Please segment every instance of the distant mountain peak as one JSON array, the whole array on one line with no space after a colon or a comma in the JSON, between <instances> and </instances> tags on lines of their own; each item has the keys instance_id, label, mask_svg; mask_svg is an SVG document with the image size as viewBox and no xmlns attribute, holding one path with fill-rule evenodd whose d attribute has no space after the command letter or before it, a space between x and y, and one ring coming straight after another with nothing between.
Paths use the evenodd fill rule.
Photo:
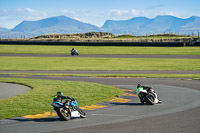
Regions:
<instances>
[{"instance_id":1,"label":"distant mountain peak","mask_svg":"<svg viewBox=\"0 0 200 133\"><path fill-rule=\"evenodd\" d=\"M125 34L144 35L157 33L157 34L161 33L172 32L177 33L186 34L190 33L195 32L195 33L200 32L200 17L194 16L184 19L169 15L159 15L154 18L139 17L135 17L127 20L119 21L111 21L113 20L106 21L102 27L103 28L109 32L116 34L114 35Z\"/></svg>"},{"instance_id":2,"label":"distant mountain peak","mask_svg":"<svg viewBox=\"0 0 200 133\"><path fill-rule=\"evenodd\" d=\"M168 15L159 15L153 18L142 17L136 17L126 20L106 20L102 27L101 28L91 24L85 23L75 19L62 15L61 16L57 16L46 18L40 20L34 21L29 21L25 20L23 21L18 25L10 31L11 30L2 29L0 33L5 33L5 30L7 35L8 31L11 34L35 36L49 34L53 34L57 33L64 34L81 33L94 32L108 32L112 33L116 35L123 34L143 35L154 34L159 34L171 32L176 33L183 34L187 34L196 33L200 32L200 17L196 16L192 16L188 18L179 18L174 16Z\"/></svg>"},{"instance_id":3,"label":"distant mountain peak","mask_svg":"<svg viewBox=\"0 0 200 133\"><path fill-rule=\"evenodd\" d=\"M22 32L27 34L38 35L46 34L61 33L69 34L74 33L82 33L96 31L102 31L101 28L98 27L90 24L84 23L72 18L62 15L60 16L51 17L35 21L24 21L15 27L12 31Z\"/></svg>"},{"instance_id":4,"label":"distant mountain peak","mask_svg":"<svg viewBox=\"0 0 200 133\"><path fill-rule=\"evenodd\" d=\"M169 15L159 15L155 17L170 17L177 18L175 16Z\"/></svg>"}]
</instances>

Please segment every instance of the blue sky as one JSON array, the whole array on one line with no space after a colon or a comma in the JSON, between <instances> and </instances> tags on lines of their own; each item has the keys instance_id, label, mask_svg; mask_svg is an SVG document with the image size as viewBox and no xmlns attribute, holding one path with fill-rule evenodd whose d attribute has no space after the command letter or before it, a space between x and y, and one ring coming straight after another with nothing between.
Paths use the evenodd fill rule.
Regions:
<instances>
[{"instance_id":1,"label":"blue sky","mask_svg":"<svg viewBox=\"0 0 200 133\"><path fill-rule=\"evenodd\" d=\"M64 15L78 20L84 22L92 24L98 26L102 26L106 20L125 20L130 19L134 17L138 17L142 16L150 18L154 18L158 15L171 15L182 18L187 18L193 16L200 16L200 10L199 6L200 4L200 0L0 0L0 27L13 28L24 20L31 21L42 19L49 17Z\"/></svg>"}]
</instances>

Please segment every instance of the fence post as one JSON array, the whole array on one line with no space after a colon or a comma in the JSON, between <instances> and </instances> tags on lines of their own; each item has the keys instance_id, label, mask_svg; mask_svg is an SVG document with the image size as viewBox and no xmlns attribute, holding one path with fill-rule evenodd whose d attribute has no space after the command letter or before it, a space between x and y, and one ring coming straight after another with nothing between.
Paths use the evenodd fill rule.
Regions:
<instances>
[{"instance_id":1,"label":"fence post","mask_svg":"<svg viewBox=\"0 0 200 133\"><path fill-rule=\"evenodd\" d=\"M184 48L186 46L186 42L184 42Z\"/></svg>"}]
</instances>

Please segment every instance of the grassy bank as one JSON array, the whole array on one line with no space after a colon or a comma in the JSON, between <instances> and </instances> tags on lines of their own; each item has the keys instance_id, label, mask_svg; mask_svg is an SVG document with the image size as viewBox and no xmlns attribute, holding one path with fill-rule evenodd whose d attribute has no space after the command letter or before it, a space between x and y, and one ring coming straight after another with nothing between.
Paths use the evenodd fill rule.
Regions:
<instances>
[{"instance_id":1,"label":"grassy bank","mask_svg":"<svg viewBox=\"0 0 200 133\"><path fill-rule=\"evenodd\" d=\"M40 76L57 77L70 77L77 76L82 77L80 76L85 77L95 77L112 78L118 77L123 78L186 78L199 79L200 77L200 73L196 74L67 74L51 73L8 73L4 72L6 73L0 73L0 74L4 75L3 74L21 77L26 77L38 75Z\"/></svg>"},{"instance_id":2,"label":"grassy bank","mask_svg":"<svg viewBox=\"0 0 200 133\"><path fill-rule=\"evenodd\" d=\"M52 110L51 104L53 97L53 95L55 95L57 91L63 91L64 94L70 96L74 97L77 100L80 107L82 106L94 104L99 103L110 100L111 99L117 96L118 96L122 95L123 91L113 87L94 83L79 82L63 81L51 80L29 79L18 79L0 78L0 82L8 82L24 84L32 87L33 89L30 91L23 94L6 99L2 100L0 100L0 119L18 117L26 115L42 113Z\"/></svg>"},{"instance_id":3,"label":"grassy bank","mask_svg":"<svg viewBox=\"0 0 200 133\"><path fill-rule=\"evenodd\" d=\"M59 57L0 57L0 70L200 70L200 59L162 59L156 58L158 59L144 58L81 58Z\"/></svg>"},{"instance_id":4,"label":"grassy bank","mask_svg":"<svg viewBox=\"0 0 200 133\"><path fill-rule=\"evenodd\" d=\"M70 54L70 51L73 47L78 50L80 54L132 54L159 55L200 55L200 47L116 47L118 46L114 47L94 46L46 46L28 45L0 45L0 53L23 53L42 54Z\"/></svg>"}]
</instances>

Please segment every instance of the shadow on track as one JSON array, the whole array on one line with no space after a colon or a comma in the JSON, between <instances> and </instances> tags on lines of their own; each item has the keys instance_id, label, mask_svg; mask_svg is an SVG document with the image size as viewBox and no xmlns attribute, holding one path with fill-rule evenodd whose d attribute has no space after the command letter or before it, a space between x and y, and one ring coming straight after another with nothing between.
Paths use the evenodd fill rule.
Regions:
<instances>
[{"instance_id":1,"label":"shadow on track","mask_svg":"<svg viewBox=\"0 0 200 133\"><path fill-rule=\"evenodd\" d=\"M34 119L20 118L14 118L10 120L12 120L22 122L32 121L37 122L49 122L62 121L60 118L55 118L57 117L51 118L53 117L48 117L46 118L42 118Z\"/></svg>"},{"instance_id":2,"label":"shadow on track","mask_svg":"<svg viewBox=\"0 0 200 133\"><path fill-rule=\"evenodd\" d=\"M114 102L110 102L110 104L115 105L120 105L133 106L145 106L143 104L139 103L130 103L132 102L126 103L120 103Z\"/></svg>"},{"instance_id":3,"label":"shadow on track","mask_svg":"<svg viewBox=\"0 0 200 133\"><path fill-rule=\"evenodd\" d=\"M6 120L11 121L26 122L32 122L30 121L35 122L56 122L54 121L59 122L57 121L63 122L67 122L62 120L58 117L54 117L40 118L35 119L25 118L20 117L18 118L8 119ZM70 121L73 120L82 119L80 118L71 118Z\"/></svg>"}]
</instances>

